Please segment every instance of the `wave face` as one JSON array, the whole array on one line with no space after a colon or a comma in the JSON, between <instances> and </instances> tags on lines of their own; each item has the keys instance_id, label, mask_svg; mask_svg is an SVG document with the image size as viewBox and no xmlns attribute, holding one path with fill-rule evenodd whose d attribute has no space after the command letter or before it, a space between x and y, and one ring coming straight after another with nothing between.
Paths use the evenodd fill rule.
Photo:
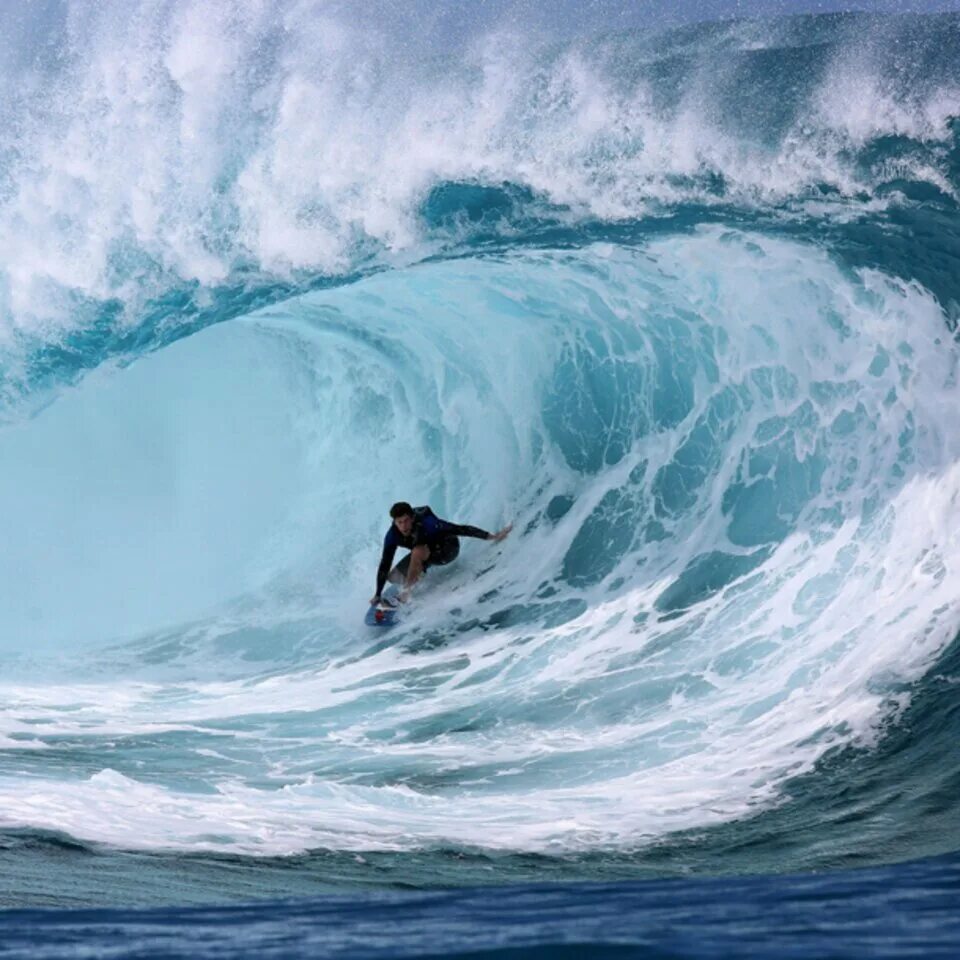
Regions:
<instances>
[{"instance_id":1,"label":"wave face","mask_svg":"<svg viewBox=\"0 0 960 960\"><path fill-rule=\"evenodd\" d=\"M818 868L886 862L958 850L956 780L960 446L957 325L960 301L960 16L823 16L599 33L533 46L512 21L438 53L353 24L332 6L181 4L50 6L16 21L0 80L0 502L5 548L0 564L0 829L25 902L66 902L64 871L86 878L91 850L116 862L88 896L101 902L246 896L352 883L420 885ZM502 547L466 540L457 564L431 573L401 625L386 634L362 626L390 502L430 503L441 517L515 531Z\"/></svg>"}]
</instances>

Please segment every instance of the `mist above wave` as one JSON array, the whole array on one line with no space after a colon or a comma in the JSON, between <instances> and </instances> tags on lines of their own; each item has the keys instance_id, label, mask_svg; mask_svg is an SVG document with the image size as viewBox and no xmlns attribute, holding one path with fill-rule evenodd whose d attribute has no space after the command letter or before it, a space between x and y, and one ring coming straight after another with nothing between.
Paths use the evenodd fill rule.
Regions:
<instances>
[{"instance_id":1,"label":"mist above wave","mask_svg":"<svg viewBox=\"0 0 960 960\"><path fill-rule=\"evenodd\" d=\"M917 182L945 202L956 200L957 18L822 17L699 25L656 37L639 31L537 45L511 21L466 40L459 55L413 56L410 47L332 7L295 3L211 4L186 2L173 4L66 4L30 66L10 60L0 142L0 332L48 341L93 324L108 303L111 327L141 323L146 305L177 289L200 311L209 289L270 279L344 274L369 261L417 259L470 233L471 208L460 199L448 210L435 192L445 184L514 188L520 213L492 222L493 232L513 236L545 210L567 223L645 218L680 204L761 207L820 197L883 203L891 188Z\"/></svg>"}]
</instances>

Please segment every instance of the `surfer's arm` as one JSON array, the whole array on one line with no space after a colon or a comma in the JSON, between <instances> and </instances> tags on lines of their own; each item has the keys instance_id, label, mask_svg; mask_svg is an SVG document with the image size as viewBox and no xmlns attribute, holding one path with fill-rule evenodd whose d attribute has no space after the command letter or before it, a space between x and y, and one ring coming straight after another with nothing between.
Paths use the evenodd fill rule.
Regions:
<instances>
[{"instance_id":1,"label":"surfer's arm","mask_svg":"<svg viewBox=\"0 0 960 960\"><path fill-rule=\"evenodd\" d=\"M378 568L375 600L379 599L388 577L397 547L397 545L387 540L384 544L381 560Z\"/></svg>"},{"instance_id":2,"label":"surfer's arm","mask_svg":"<svg viewBox=\"0 0 960 960\"><path fill-rule=\"evenodd\" d=\"M486 540L492 540L498 542L506 537L512 528L512 524L497 533L492 533L474 526L453 524L446 521L441 521L444 525L444 533L458 536L471 537Z\"/></svg>"},{"instance_id":3,"label":"surfer's arm","mask_svg":"<svg viewBox=\"0 0 960 960\"><path fill-rule=\"evenodd\" d=\"M490 538L491 534L487 531L477 527L469 525L460 525L446 522L443 531L445 535L451 535L476 538L485 540Z\"/></svg>"}]
</instances>

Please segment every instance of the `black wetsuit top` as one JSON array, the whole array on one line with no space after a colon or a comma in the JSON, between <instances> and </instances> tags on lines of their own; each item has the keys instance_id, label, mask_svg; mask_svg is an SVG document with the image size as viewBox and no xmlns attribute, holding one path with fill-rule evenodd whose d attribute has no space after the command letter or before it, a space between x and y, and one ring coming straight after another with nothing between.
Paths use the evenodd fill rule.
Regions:
<instances>
[{"instance_id":1,"label":"black wetsuit top","mask_svg":"<svg viewBox=\"0 0 960 960\"><path fill-rule=\"evenodd\" d=\"M412 550L416 546L424 544L432 547L448 537L466 536L482 539L490 539L491 534L483 529L468 525L460 525L438 518L428 505L414 508L414 520L410 535L402 536L393 522L385 535L382 556L378 570L376 595L379 597L389 574L396 549L402 547Z\"/></svg>"}]
</instances>

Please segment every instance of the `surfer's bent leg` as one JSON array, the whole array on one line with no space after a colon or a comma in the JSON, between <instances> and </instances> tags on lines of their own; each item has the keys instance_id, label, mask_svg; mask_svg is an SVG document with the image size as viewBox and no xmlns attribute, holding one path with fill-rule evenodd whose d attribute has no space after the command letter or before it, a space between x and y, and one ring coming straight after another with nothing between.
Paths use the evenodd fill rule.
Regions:
<instances>
[{"instance_id":1,"label":"surfer's bent leg","mask_svg":"<svg viewBox=\"0 0 960 960\"><path fill-rule=\"evenodd\" d=\"M408 588L412 587L421 577L427 561L430 556L430 549L426 544L422 544L413 548L408 558L409 564L406 576L406 581L405 586Z\"/></svg>"},{"instance_id":2,"label":"surfer's bent leg","mask_svg":"<svg viewBox=\"0 0 960 960\"><path fill-rule=\"evenodd\" d=\"M388 575L388 581L394 584L401 585L405 582L410 561L410 556L409 554L395 565Z\"/></svg>"},{"instance_id":3,"label":"surfer's bent leg","mask_svg":"<svg viewBox=\"0 0 960 960\"><path fill-rule=\"evenodd\" d=\"M409 581L409 585L416 581L426 568L428 559L430 555L429 547L423 545L416 548L393 567L388 576L389 582L399 585L403 585ZM416 576L411 580L410 568L413 558L417 551L425 551L421 562L420 569Z\"/></svg>"}]
</instances>

